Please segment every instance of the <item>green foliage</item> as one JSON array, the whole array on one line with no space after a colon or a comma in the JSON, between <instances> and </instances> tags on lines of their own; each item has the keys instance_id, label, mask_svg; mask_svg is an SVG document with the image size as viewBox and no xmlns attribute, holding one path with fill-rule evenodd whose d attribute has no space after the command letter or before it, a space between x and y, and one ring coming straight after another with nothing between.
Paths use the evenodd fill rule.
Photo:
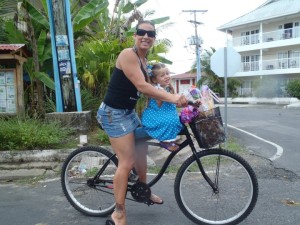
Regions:
<instances>
[{"instance_id":1,"label":"green foliage","mask_svg":"<svg viewBox=\"0 0 300 225\"><path fill-rule=\"evenodd\" d=\"M106 10L109 4L107 0L91 0L90 2L80 9L80 10L75 16L73 20L73 28L75 32L82 29L89 24L104 11Z\"/></svg>"},{"instance_id":2,"label":"green foliage","mask_svg":"<svg viewBox=\"0 0 300 225\"><path fill-rule=\"evenodd\" d=\"M100 103L101 103L101 99L99 99L99 97L93 95L93 94L92 90L88 89L87 88L83 86L81 89L81 97L82 107L83 111L91 111L94 113L96 112L99 107ZM55 100L47 96L46 97L46 103L45 101L46 112L54 112L56 111L56 107Z\"/></svg>"},{"instance_id":3,"label":"green foliage","mask_svg":"<svg viewBox=\"0 0 300 225\"><path fill-rule=\"evenodd\" d=\"M106 132L100 129L98 133L98 137L100 142L103 144L110 144L109 138L107 134L105 133Z\"/></svg>"},{"instance_id":4,"label":"green foliage","mask_svg":"<svg viewBox=\"0 0 300 225\"><path fill-rule=\"evenodd\" d=\"M53 90L55 89L55 85L53 80L48 76L49 75L43 72L35 72L33 73L34 77L35 77L44 83L44 85L45 85L49 88Z\"/></svg>"},{"instance_id":5,"label":"green foliage","mask_svg":"<svg viewBox=\"0 0 300 225\"><path fill-rule=\"evenodd\" d=\"M85 88L92 90L93 96L98 97L99 100L102 100L106 91L108 83L110 79L110 75L112 72L115 62L117 56L124 47L132 46L132 42L127 43L127 42L120 44L117 39L110 41L106 42L102 42L97 40L91 41L87 41L77 48L76 56L78 76L82 82L81 83L82 87L87 87Z\"/></svg>"},{"instance_id":6,"label":"green foliage","mask_svg":"<svg viewBox=\"0 0 300 225\"><path fill-rule=\"evenodd\" d=\"M138 114L139 117L141 117L142 113L144 110L146 106L147 102L147 98L146 96L142 94L137 102L135 109L137 114Z\"/></svg>"},{"instance_id":7,"label":"green foliage","mask_svg":"<svg viewBox=\"0 0 300 225\"><path fill-rule=\"evenodd\" d=\"M300 79L296 79L298 80L293 80L289 81L286 87L286 90L289 95L293 97L295 97L299 99L300 99Z\"/></svg>"},{"instance_id":8,"label":"green foliage","mask_svg":"<svg viewBox=\"0 0 300 225\"><path fill-rule=\"evenodd\" d=\"M23 3L24 8L25 8L29 15L31 19L36 25L34 26L39 26L37 25L38 23L40 28L43 27L43 29L49 30L50 28L49 22L47 18L35 7L27 0L25 0Z\"/></svg>"},{"instance_id":9,"label":"green foliage","mask_svg":"<svg viewBox=\"0 0 300 225\"><path fill-rule=\"evenodd\" d=\"M85 111L90 111L96 112L98 109L100 105L101 101L98 97L93 95L92 90L88 89L84 87L81 88L81 93L82 109Z\"/></svg>"},{"instance_id":10,"label":"green foliage","mask_svg":"<svg viewBox=\"0 0 300 225\"><path fill-rule=\"evenodd\" d=\"M0 150L30 150L34 149L55 148L59 148L62 143L67 139L68 135L71 135L72 130L61 126L57 123L48 123L41 121L33 119L7 118L0 118L0 124L1 128L0 133Z\"/></svg>"},{"instance_id":11,"label":"green foliage","mask_svg":"<svg viewBox=\"0 0 300 225\"><path fill-rule=\"evenodd\" d=\"M10 19L3 21L3 24L0 26L3 26L5 38L3 41L3 43L8 43L12 44L19 43L27 43L27 42L20 31L15 27L14 22Z\"/></svg>"},{"instance_id":12,"label":"green foliage","mask_svg":"<svg viewBox=\"0 0 300 225\"><path fill-rule=\"evenodd\" d=\"M228 96L233 97L237 97L238 95L238 93L237 88L241 86L241 81L235 78L228 78L227 85L228 92Z\"/></svg>"}]
</instances>

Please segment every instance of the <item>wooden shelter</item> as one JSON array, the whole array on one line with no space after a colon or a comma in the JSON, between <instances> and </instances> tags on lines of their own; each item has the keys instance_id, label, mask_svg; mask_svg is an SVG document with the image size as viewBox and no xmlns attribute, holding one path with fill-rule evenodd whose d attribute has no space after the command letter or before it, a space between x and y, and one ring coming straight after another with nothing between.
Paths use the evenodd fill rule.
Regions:
<instances>
[{"instance_id":1,"label":"wooden shelter","mask_svg":"<svg viewBox=\"0 0 300 225\"><path fill-rule=\"evenodd\" d=\"M0 44L0 114L12 114L23 115L25 110L24 103L23 73L23 65L27 60L29 53L25 45L26 44Z\"/></svg>"}]
</instances>

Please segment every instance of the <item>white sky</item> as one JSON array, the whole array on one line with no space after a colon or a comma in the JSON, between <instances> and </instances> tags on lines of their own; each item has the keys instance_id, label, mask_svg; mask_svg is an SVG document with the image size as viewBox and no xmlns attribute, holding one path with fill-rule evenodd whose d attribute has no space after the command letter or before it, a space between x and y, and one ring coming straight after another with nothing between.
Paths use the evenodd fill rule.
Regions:
<instances>
[{"instance_id":1,"label":"white sky","mask_svg":"<svg viewBox=\"0 0 300 225\"><path fill-rule=\"evenodd\" d=\"M155 10L155 14L148 19L170 16L169 22L174 22L173 26L163 30L158 34L157 38L169 38L172 42L173 46L165 57L173 62L173 64L168 66L172 72L176 73L176 74L188 71L196 59L195 49L188 45L187 44L187 38L195 35L195 27L193 23L188 22L188 20L194 20L194 13L182 12L184 10L208 10L204 13L196 13L196 21L204 23L201 25L197 26L197 34L203 39L202 49L210 49L211 46L217 49L225 46L225 34L216 30L216 28L253 10L267 1L268 0L147 0L149 1L139 8L142 13L147 9Z\"/></svg>"}]
</instances>

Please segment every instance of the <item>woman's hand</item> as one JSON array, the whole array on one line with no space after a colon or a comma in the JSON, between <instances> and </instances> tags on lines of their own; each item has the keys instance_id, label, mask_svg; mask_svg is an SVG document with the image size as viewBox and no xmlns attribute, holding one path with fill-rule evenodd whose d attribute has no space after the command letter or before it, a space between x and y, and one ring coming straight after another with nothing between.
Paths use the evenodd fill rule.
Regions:
<instances>
[{"instance_id":1,"label":"woman's hand","mask_svg":"<svg viewBox=\"0 0 300 225\"><path fill-rule=\"evenodd\" d=\"M179 94L175 94L176 99L175 102L176 106L179 107L183 107L187 106L188 102L187 98L183 95Z\"/></svg>"},{"instance_id":2,"label":"woman's hand","mask_svg":"<svg viewBox=\"0 0 300 225\"><path fill-rule=\"evenodd\" d=\"M201 104L201 99L196 99L194 103L198 108L202 103Z\"/></svg>"}]
</instances>

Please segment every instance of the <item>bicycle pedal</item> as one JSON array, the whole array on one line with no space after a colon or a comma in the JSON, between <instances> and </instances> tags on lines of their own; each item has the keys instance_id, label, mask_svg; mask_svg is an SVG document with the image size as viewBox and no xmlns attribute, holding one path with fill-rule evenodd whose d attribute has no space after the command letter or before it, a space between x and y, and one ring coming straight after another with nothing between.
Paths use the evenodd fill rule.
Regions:
<instances>
[{"instance_id":1,"label":"bicycle pedal","mask_svg":"<svg viewBox=\"0 0 300 225\"><path fill-rule=\"evenodd\" d=\"M106 219L106 224L104 225L115 225L114 221L113 221L109 219L107 221Z\"/></svg>"}]
</instances>

